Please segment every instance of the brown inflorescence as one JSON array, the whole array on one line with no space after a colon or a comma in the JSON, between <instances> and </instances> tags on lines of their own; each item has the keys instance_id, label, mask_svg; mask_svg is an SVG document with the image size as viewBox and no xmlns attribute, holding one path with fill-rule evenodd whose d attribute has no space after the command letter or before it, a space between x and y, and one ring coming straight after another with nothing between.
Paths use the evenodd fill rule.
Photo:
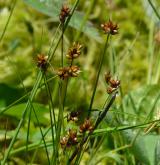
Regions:
<instances>
[{"instance_id":1,"label":"brown inflorescence","mask_svg":"<svg viewBox=\"0 0 160 165\"><path fill-rule=\"evenodd\" d=\"M108 22L101 24L101 27L106 34L109 34L114 35L118 33L118 29L119 29L117 24L113 24L113 23L110 19Z\"/></svg>"},{"instance_id":2,"label":"brown inflorescence","mask_svg":"<svg viewBox=\"0 0 160 165\"><path fill-rule=\"evenodd\" d=\"M76 145L78 142L77 136L77 132L70 129L69 128L68 134L65 136L61 138L60 143L63 148L66 147L70 147Z\"/></svg>"},{"instance_id":3,"label":"brown inflorescence","mask_svg":"<svg viewBox=\"0 0 160 165\"><path fill-rule=\"evenodd\" d=\"M67 120L68 122L71 121L78 121L79 112L75 111L70 112L67 116Z\"/></svg>"},{"instance_id":4,"label":"brown inflorescence","mask_svg":"<svg viewBox=\"0 0 160 165\"><path fill-rule=\"evenodd\" d=\"M42 54L38 54L37 57L37 66L43 70L46 70L47 69L47 65L48 63L47 62L48 56L46 56Z\"/></svg>"},{"instance_id":5,"label":"brown inflorescence","mask_svg":"<svg viewBox=\"0 0 160 165\"><path fill-rule=\"evenodd\" d=\"M85 119L84 123L81 125L80 124L79 132L82 133L86 132L87 131L92 132L94 128L92 123L90 119Z\"/></svg>"},{"instance_id":6,"label":"brown inflorescence","mask_svg":"<svg viewBox=\"0 0 160 165\"><path fill-rule=\"evenodd\" d=\"M120 84L120 80L118 80L112 79L112 77L110 73L111 72L109 72L105 74L105 78L106 82L109 86L107 89L107 93L110 94L117 90L119 88Z\"/></svg>"},{"instance_id":7,"label":"brown inflorescence","mask_svg":"<svg viewBox=\"0 0 160 165\"><path fill-rule=\"evenodd\" d=\"M64 80L65 79L71 77L77 77L79 75L80 71L79 67L77 66L71 66L69 67L64 67L59 69L57 73L60 78Z\"/></svg>"},{"instance_id":8,"label":"brown inflorescence","mask_svg":"<svg viewBox=\"0 0 160 165\"><path fill-rule=\"evenodd\" d=\"M59 17L61 23L64 23L66 19L69 15L70 14L70 10L68 6L67 5L63 5L61 9L61 11Z\"/></svg>"},{"instance_id":9,"label":"brown inflorescence","mask_svg":"<svg viewBox=\"0 0 160 165\"><path fill-rule=\"evenodd\" d=\"M77 43L74 42L72 47L71 48L70 47L66 56L67 58L72 60L80 56L81 52L82 46L81 44Z\"/></svg>"}]
</instances>

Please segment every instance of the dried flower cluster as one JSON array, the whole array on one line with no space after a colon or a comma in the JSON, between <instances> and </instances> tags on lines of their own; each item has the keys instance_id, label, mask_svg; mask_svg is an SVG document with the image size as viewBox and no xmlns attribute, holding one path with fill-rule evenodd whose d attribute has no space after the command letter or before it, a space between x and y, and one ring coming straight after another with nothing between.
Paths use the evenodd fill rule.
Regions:
<instances>
[{"instance_id":1,"label":"dried flower cluster","mask_svg":"<svg viewBox=\"0 0 160 165\"><path fill-rule=\"evenodd\" d=\"M70 129L69 128L68 134L65 136L61 138L60 143L63 148L68 147L70 147L77 144L78 142L77 136L77 132Z\"/></svg>"},{"instance_id":2,"label":"dried flower cluster","mask_svg":"<svg viewBox=\"0 0 160 165\"><path fill-rule=\"evenodd\" d=\"M72 60L80 56L81 52L82 45L78 43L77 44L74 42L72 47L70 48L69 49L69 50L66 56L67 58Z\"/></svg>"},{"instance_id":3,"label":"dried flower cluster","mask_svg":"<svg viewBox=\"0 0 160 165\"><path fill-rule=\"evenodd\" d=\"M70 121L78 121L79 112L77 111L71 111L73 112L69 112L71 113L67 115L67 119L68 123Z\"/></svg>"},{"instance_id":4,"label":"dried flower cluster","mask_svg":"<svg viewBox=\"0 0 160 165\"><path fill-rule=\"evenodd\" d=\"M120 85L120 81L118 80L112 79L111 75L109 74L111 73L106 73L105 76L106 83L110 86L107 88L107 93L110 94L117 90L118 89Z\"/></svg>"},{"instance_id":5,"label":"dried flower cluster","mask_svg":"<svg viewBox=\"0 0 160 165\"><path fill-rule=\"evenodd\" d=\"M61 9L61 11L59 17L61 23L64 23L66 19L69 15L70 14L70 10L68 6L67 5L63 5Z\"/></svg>"},{"instance_id":6,"label":"dried flower cluster","mask_svg":"<svg viewBox=\"0 0 160 165\"><path fill-rule=\"evenodd\" d=\"M67 52L66 58L71 59L71 63L70 66L61 68L58 69L57 74L62 80L63 80L70 77L76 77L78 76L80 72L80 68L78 66L74 65L71 64L73 64L73 60L78 57L79 57L79 56L81 53L82 44L81 46L78 42L77 45L75 42L71 48L69 48L68 54Z\"/></svg>"},{"instance_id":7,"label":"dried flower cluster","mask_svg":"<svg viewBox=\"0 0 160 165\"><path fill-rule=\"evenodd\" d=\"M106 23L101 24L101 27L106 34L109 34L114 35L118 33L118 25L116 24L112 24L114 23L110 20Z\"/></svg>"},{"instance_id":8,"label":"dried flower cluster","mask_svg":"<svg viewBox=\"0 0 160 165\"><path fill-rule=\"evenodd\" d=\"M67 67L59 68L59 69L57 73L59 77L63 80L70 77L77 77L79 75L80 71L79 67L77 66L69 66L71 67Z\"/></svg>"},{"instance_id":9,"label":"dried flower cluster","mask_svg":"<svg viewBox=\"0 0 160 165\"><path fill-rule=\"evenodd\" d=\"M80 126L79 131L81 133L83 133L87 131L92 132L94 128L92 123L90 119L85 119L84 123Z\"/></svg>"},{"instance_id":10,"label":"dried flower cluster","mask_svg":"<svg viewBox=\"0 0 160 165\"><path fill-rule=\"evenodd\" d=\"M47 62L48 56L46 56L42 54L38 54L37 57L37 66L43 70L44 72L47 68L48 63Z\"/></svg>"}]
</instances>

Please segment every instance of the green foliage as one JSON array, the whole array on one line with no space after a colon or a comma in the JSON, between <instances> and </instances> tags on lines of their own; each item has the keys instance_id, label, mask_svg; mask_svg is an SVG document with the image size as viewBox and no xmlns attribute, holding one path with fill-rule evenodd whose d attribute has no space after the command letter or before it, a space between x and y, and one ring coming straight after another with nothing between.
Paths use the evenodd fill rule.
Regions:
<instances>
[{"instance_id":1,"label":"green foliage","mask_svg":"<svg viewBox=\"0 0 160 165\"><path fill-rule=\"evenodd\" d=\"M159 43L160 45L159 26L159 6L160 2L155 0L129 1L124 1L118 0L114 1L92 0L88 1L60 0L25 0L21 1L11 0L1 0L0 5L0 29L1 33L0 50L0 119L1 123L0 138L0 147L3 148L0 152L0 164L10 163L14 162L17 164L35 163L42 164L67 164L74 160L76 164L87 164L91 165L98 164L135 164L158 165L160 161L159 120L160 92L160 62ZM106 94L106 83L104 79L104 73L110 70L115 80L120 79L121 85L117 95L110 95ZM68 67L75 65L80 67L80 74L76 77L71 77L65 80L59 79L57 72L62 63ZM106 37L100 28L101 24L110 19L119 25L118 35L108 37L105 47L104 44ZM73 61L64 58L73 41L79 41L83 46L83 50L79 58ZM69 136L69 129L78 131L77 138L80 146L64 147L60 147L60 142ZM63 4L68 4L71 10L78 4L75 11L68 18L64 25L64 30L59 20L60 11ZM82 135L79 131L79 128L88 114L97 130L89 131ZM49 56L48 70L44 72L43 68L38 68L36 58L39 53ZM78 111L80 115L78 121L74 123L73 121L67 122L70 111ZM73 157L75 152L76 158Z\"/></svg>"}]
</instances>

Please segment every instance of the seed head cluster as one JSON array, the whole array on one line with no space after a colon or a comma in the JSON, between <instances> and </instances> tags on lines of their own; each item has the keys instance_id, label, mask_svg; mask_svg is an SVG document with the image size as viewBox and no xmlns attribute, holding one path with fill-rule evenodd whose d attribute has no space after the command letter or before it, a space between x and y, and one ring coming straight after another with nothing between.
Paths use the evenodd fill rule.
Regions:
<instances>
[{"instance_id":1,"label":"seed head cluster","mask_svg":"<svg viewBox=\"0 0 160 165\"><path fill-rule=\"evenodd\" d=\"M66 79L70 77L76 77L78 76L80 72L80 68L76 65L73 65L73 60L78 57L80 56L81 52L82 45L78 44L80 43L75 44L77 43L73 43L73 46L71 48L70 47L66 56L66 58L71 60L71 62L70 66L65 67L61 68L58 69L57 74L62 80Z\"/></svg>"},{"instance_id":2,"label":"seed head cluster","mask_svg":"<svg viewBox=\"0 0 160 165\"><path fill-rule=\"evenodd\" d=\"M81 133L85 133L83 132L89 131L89 132L93 131L93 127L94 128L92 123L90 119L85 119L84 123L81 125L80 124L79 132Z\"/></svg>"},{"instance_id":3,"label":"seed head cluster","mask_svg":"<svg viewBox=\"0 0 160 165\"><path fill-rule=\"evenodd\" d=\"M104 33L114 35L118 33L118 29L119 29L117 24L114 24L110 19L108 22L101 24L101 27L104 32Z\"/></svg>"},{"instance_id":4,"label":"seed head cluster","mask_svg":"<svg viewBox=\"0 0 160 165\"><path fill-rule=\"evenodd\" d=\"M69 128L68 134L65 136L61 138L60 143L63 148L66 147L70 147L77 144L78 143L77 136L77 132L70 129Z\"/></svg>"},{"instance_id":5,"label":"seed head cluster","mask_svg":"<svg viewBox=\"0 0 160 165\"><path fill-rule=\"evenodd\" d=\"M70 14L70 10L68 6L67 5L63 5L61 9L61 11L59 17L61 23L64 23L66 19L69 15Z\"/></svg>"},{"instance_id":6,"label":"seed head cluster","mask_svg":"<svg viewBox=\"0 0 160 165\"><path fill-rule=\"evenodd\" d=\"M120 80L113 79L110 73L111 72L109 72L105 74L105 80L108 85L109 85L107 89L107 93L110 94L117 90L119 88L120 84Z\"/></svg>"},{"instance_id":7,"label":"seed head cluster","mask_svg":"<svg viewBox=\"0 0 160 165\"><path fill-rule=\"evenodd\" d=\"M66 56L67 58L72 60L80 56L81 52L82 46L81 44L77 43L74 42L72 47L71 48L70 47Z\"/></svg>"},{"instance_id":8,"label":"seed head cluster","mask_svg":"<svg viewBox=\"0 0 160 165\"><path fill-rule=\"evenodd\" d=\"M48 63L47 62L48 56L46 56L42 54L38 54L37 57L37 66L43 70L44 72L47 68Z\"/></svg>"},{"instance_id":9,"label":"seed head cluster","mask_svg":"<svg viewBox=\"0 0 160 165\"><path fill-rule=\"evenodd\" d=\"M73 111L71 112L67 115L67 119L68 123L70 121L78 121L79 112L77 111Z\"/></svg>"}]
</instances>

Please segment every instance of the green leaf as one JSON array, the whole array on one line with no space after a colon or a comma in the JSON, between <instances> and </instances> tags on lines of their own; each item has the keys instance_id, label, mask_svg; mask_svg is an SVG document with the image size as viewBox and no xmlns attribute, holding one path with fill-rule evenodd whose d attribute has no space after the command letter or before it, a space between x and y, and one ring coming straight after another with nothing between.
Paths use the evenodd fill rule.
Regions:
<instances>
[{"instance_id":1,"label":"green leaf","mask_svg":"<svg viewBox=\"0 0 160 165\"><path fill-rule=\"evenodd\" d=\"M132 147L131 146L132 151L136 157L140 162L145 164L148 165L154 165L154 155L155 151L156 143L158 140L160 136L156 135L139 135L136 140ZM129 145L133 139L134 138L136 134L131 130L124 130L122 134L123 136L126 140Z\"/></svg>"},{"instance_id":2,"label":"green leaf","mask_svg":"<svg viewBox=\"0 0 160 165\"><path fill-rule=\"evenodd\" d=\"M20 98L24 93L24 89L19 89L9 86L5 84L0 84L0 108L3 108Z\"/></svg>"},{"instance_id":3,"label":"green leaf","mask_svg":"<svg viewBox=\"0 0 160 165\"><path fill-rule=\"evenodd\" d=\"M63 3L63 1L49 0L30 0L24 0L25 3L31 6L38 11L53 18L54 21L58 22L59 20L59 15L61 7ZM87 22L85 26L83 27L82 32L87 35L87 36L92 38L99 42L101 42L101 38L97 29L93 27L92 23L91 22ZM70 21L69 26L70 26L78 30L82 29L81 28L81 25L83 20L84 14L83 14L79 12L75 11L75 12L72 17Z\"/></svg>"},{"instance_id":4,"label":"green leaf","mask_svg":"<svg viewBox=\"0 0 160 165\"><path fill-rule=\"evenodd\" d=\"M123 107L125 112L127 113L131 113L135 114L136 113L138 115L142 115L146 116L146 114L152 116L155 111L156 107L158 107L160 104L160 86L158 85L147 85L130 92L129 94L124 97L123 102ZM143 120L144 122L144 119Z\"/></svg>"},{"instance_id":5,"label":"green leaf","mask_svg":"<svg viewBox=\"0 0 160 165\"><path fill-rule=\"evenodd\" d=\"M43 105L38 103L32 103L33 106L37 116L38 116L39 122L45 125L46 124L47 124L49 120L47 116L49 116L46 114L50 111ZM4 113L4 114L14 117L18 119L21 119L22 113L26 105L26 103L22 103L24 104L20 104L13 106L8 110ZM37 123L36 117L35 116L33 112L33 111L32 109L31 120L36 123Z\"/></svg>"}]
</instances>

